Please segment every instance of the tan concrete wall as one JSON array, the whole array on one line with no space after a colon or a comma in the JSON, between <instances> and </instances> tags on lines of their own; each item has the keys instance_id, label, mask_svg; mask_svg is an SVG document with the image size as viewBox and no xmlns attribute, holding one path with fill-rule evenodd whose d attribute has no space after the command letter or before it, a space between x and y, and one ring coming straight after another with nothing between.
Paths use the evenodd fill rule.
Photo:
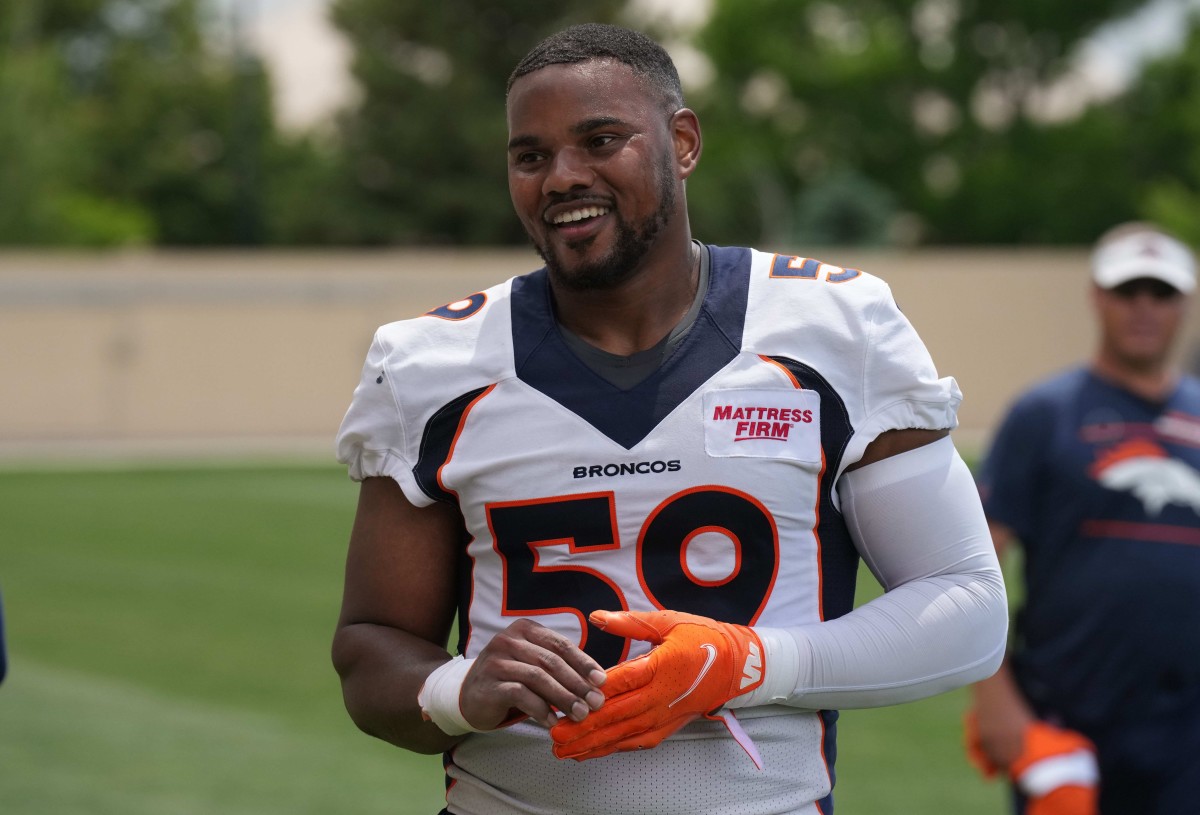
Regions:
<instances>
[{"instance_id":1,"label":"tan concrete wall","mask_svg":"<svg viewBox=\"0 0 1200 815\"><path fill-rule=\"evenodd\" d=\"M326 457L376 325L412 316L538 265L527 249L494 251L301 252L296 253L0 254L0 459L135 453L297 453ZM942 373L955 375L967 396L961 412L960 445L975 449L988 438L1006 402L1023 386L1088 354L1094 337L1087 300L1086 253L1081 251L930 251L891 254L832 250L812 253L832 263L866 269L888 279L900 305L922 334ZM1192 320L1183 350L1195 347L1198 321Z\"/></svg>"}]
</instances>

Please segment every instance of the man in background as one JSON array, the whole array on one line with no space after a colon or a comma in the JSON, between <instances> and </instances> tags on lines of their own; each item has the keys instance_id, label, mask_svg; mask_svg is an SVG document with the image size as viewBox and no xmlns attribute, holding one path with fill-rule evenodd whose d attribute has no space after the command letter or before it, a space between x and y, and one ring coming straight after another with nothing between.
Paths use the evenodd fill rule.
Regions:
<instances>
[{"instance_id":1,"label":"man in background","mask_svg":"<svg viewBox=\"0 0 1200 815\"><path fill-rule=\"evenodd\" d=\"M1093 254L1091 299L1100 331L1092 361L1037 385L1017 400L1002 423L980 474L981 495L999 554L1018 541L1023 551L1024 605L1016 619L1011 656L996 675L975 685L975 708L968 716L968 745L985 773L1004 772L1013 782L1016 811L1037 815L1095 814L1177 815L1200 812L1200 382L1175 370L1171 360L1195 285L1195 258L1184 244L1150 224L1130 223L1113 228L1098 241Z\"/></svg>"}]
</instances>

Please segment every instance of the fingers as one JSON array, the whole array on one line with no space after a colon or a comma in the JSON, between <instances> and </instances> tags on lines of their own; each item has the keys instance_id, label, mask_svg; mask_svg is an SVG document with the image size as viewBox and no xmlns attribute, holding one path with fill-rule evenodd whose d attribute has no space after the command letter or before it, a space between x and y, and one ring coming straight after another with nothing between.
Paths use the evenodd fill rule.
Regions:
<instances>
[{"instance_id":1,"label":"fingers","mask_svg":"<svg viewBox=\"0 0 1200 815\"><path fill-rule=\"evenodd\" d=\"M623 662L608 671L606 681L603 687L603 695L609 700L647 685L654 677L658 655L646 654Z\"/></svg>"},{"instance_id":2,"label":"fingers","mask_svg":"<svg viewBox=\"0 0 1200 815\"><path fill-rule=\"evenodd\" d=\"M562 720L550 731L555 743L554 753L561 758L574 757L588 752L587 758L598 757L620 749L646 748L657 745L661 740L696 716L688 714L679 716L666 712L664 703L657 695L644 692L640 685L625 693L614 695L608 692L614 681L619 681L619 675L629 662L610 672L610 679L605 688L607 698L603 706L580 721ZM657 738L651 740L643 739L632 747L624 748L614 746L652 732L658 732ZM602 750L607 745L613 745L612 749ZM639 659L638 663L647 663L646 659Z\"/></svg>"},{"instance_id":3,"label":"fingers","mask_svg":"<svg viewBox=\"0 0 1200 815\"><path fill-rule=\"evenodd\" d=\"M557 723L552 732L557 741L575 740L604 729L623 728L629 733L635 733L653 727L653 716L662 716L655 710L658 706L644 695L636 693L628 693L620 696L607 698L602 707L581 720L564 720ZM645 718L650 724L640 724Z\"/></svg>"},{"instance_id":4,"label":"fingers","mask_svg":"<svg viewBox=\"0 0 1200 815\"><path fill-rule=\"evenodd\" d=\"M598 689L605 679L605 673L595 661L563 636L529 620L522 619L515 622L491 641L476 658L472 668L465 678L460 696L460 709L464 718L472 725L481 729L493 729L511 718L512 710L518 711L550 727L558 722L557 709L574 722L580 720L603 703L603 693Z\"/></svg>"},{"instance_id":5,"label":"fingers","mask_svg":"<svg viewBox=\"0 0 1200 815\"><path fill-rule=\"evenodd\" d=\"M560 730L574 730L582 726L561 723L555 730L554 755L561 759L569 758L581 761L604 756L612 753L653 748L696 716L688 716L664 720L650 710L639 715L611 726L598 728L569 740L559 738Z\"/></svg>"},{"instance_id":6,"label":"fingers","mask_svg":"<svg viewBox=\"0 0 1200 815\"><path fill-rule=\"evenodd\" d=\"M653 643L650 652L610 669L604 688L605 704L581 722L563 722L552 729L556 756L583 760L623 750L653 747L691 720L719 707L737 693L736 680L741 678L734 659L747 651L742 642L756 636L751 630L688 614L662 610L654 612L593 612L589 620L610 633Z\"/></svg>"},{"instance_id":7,"label":"fingers","mask_svg":"<svg viewBox=\"0 0 1200 815\"><path fill-rule=\"evenodd\" d=\"M589 615L590 622L608 633L632 639L644 640L656 644L661 643L664 632L656 624L655 613L596 610Z\"/></svg>"}]
</instances>

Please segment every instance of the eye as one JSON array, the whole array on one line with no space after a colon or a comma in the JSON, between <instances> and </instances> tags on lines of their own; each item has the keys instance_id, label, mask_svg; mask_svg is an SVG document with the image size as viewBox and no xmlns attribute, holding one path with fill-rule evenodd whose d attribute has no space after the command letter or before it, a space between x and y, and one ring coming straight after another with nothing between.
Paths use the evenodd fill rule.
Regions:
<instances>
[{"instance_id":1,"label":"eye","mask_svg":"<svg viewBox=\"0 0 1200 815\"><path fill-rule=\"evenodd\" d=\"M613 147L618 141L620 137L612 134L599 134L589 138L589 147L592 149L602 149L608 147Z\"/></svg>"},{"instance_id":2,"label":"eye","mask_svg":"<svg viewBox=\"0 0 1200 815\"><path fill-rule=\"evenodd\" d=\"M545 154L534 151L523 151L514 155L513 159L513 163L517 165L527 165L536 163L545 159Z\"/></svg>"}]
</instances>

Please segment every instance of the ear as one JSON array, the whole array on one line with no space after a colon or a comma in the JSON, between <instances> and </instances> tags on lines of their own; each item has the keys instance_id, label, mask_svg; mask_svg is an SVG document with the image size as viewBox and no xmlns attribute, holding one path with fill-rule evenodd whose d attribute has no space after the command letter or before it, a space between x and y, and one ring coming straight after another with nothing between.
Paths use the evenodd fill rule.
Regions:
<instances>
[{"instance_id":1,"label":"ear","mask_svg":"<svg viewBox=\"0 0 1200 815\"><path fill-rule=\"evenodd\" d=\"M695 113L687 108L681 108L672 115L670 124L678 173L681 179L687 179L696 168L702 151L702 139L699 121Z\"/></svg>"}]
</instances>

